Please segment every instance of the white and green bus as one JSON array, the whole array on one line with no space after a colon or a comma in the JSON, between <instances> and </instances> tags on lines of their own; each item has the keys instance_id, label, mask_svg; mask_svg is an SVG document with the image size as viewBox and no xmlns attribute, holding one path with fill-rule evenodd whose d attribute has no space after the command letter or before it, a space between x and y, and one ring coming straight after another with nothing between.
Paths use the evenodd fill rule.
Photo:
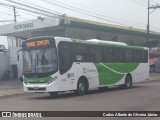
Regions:
<instances>
[{"instance_id":1,"label":"white and green bus","mask_svg":"<svg viewBox=\"0 0 160 120\"><path fill-rule=\"evenodd\" d=\"M117 85L123 88L130 88L134 82L137 82L145 80L149 78L148 49L143 47L130 46L124 43L107 41L97 40L96 39L86 40L73 39L69 38L57 37L43 36L29 39L23 42L22 46L23 54L23 79L24 91L29 92L48 92L52 96L57 95L57 93L65 91L75 91L77 94L82 95L86 93L89 89L96 88L106 88L109 86Z\"/></svg>"}]
</instances>

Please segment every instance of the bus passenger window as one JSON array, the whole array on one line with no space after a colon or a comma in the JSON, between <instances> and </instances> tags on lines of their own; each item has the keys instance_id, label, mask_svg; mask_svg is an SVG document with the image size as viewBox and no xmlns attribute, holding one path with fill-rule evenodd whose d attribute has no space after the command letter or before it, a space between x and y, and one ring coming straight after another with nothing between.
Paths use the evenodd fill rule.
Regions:
<instances>
[{"instance_id":1,"label":"bus passenger window","mask_svg":"<svg viewBox=\"0 0 160 120\"><path fill-rule=\"evenodd\" d=\"M66 72L71 68L72 64L72 56L71 52L61 52L59 56L60 62L59 61L60 69L60 73L62 74Z\"/></svg>"},{"instance_id":2,"label":"bus passenger window","mask_svg":"<svg viewBox=\"0 0 160 120\"><path fill-rule=\"evenodd\" d=\"M126 49L125 52L125 58L126 62L133 62L132 53L133 52L129 49Z\"/></svg>"},{"instance_id":3,"label":"bus passenger window","mask_svg":"<svg viewBox=\"0 0 160 120\"><path fill-rule=\"evenodd\" d=\"M142 52L141 50L141 55L143 55L143 57L141 59L142 63L147 63L148 61L148 51L147 50L143 50Z\"/></svg>"},{"instance_id":4,"label":"bus passenger window","mask_svg":"<svg viewBox=\"0 0 160 120\"><path fill-rule=\"evenodd\" d=\"M139 50L134 50L133 53L134 62L139 63L137 62L141 62L141 54Z\"/></svg>"},{"instance_id":5,"label":"bus passenger window","mask_svg":"<svg viewBox=\"0 0 160 120\"><path fill-rule=\"evenodd\" d=\"M115 50L115 61L118 62L124 62L124 49L120 48L115 48L116 52Z\"/></svg>"},{"instance_id":6,"label":"bus passenger window","mask_svg":"<svg viewBox=\"0 0 160 120\"><path fill-rule=\"evenodd\" d=\"M58 46L59 54L59 64L60 74L63 74L68 71L71 67L73 62L72 57L72 43L70 42L60 42Z\"/></svg>"},{"instance_id":7,"label":"bus passenger window","mask_svg":"<svg viewBox=\"0 0 160 120\"><path fill-rule=\"evenodd\" d=\"M109 58L109 62L115 62L115 52L114 48L109 48L108 51Z\"/></svg>"},{"instance_id":8,"label":"bus passenger window","mask_svg":"<svg viewBox=\"0 0 160 120\"><path fill-rule=\"evenodd\" d=\"M103 59L102 54L102 47L96 47L95 56L96 62L102 62Z\"/></svg>"},{"instance_id":9,"label":"bus passenger window","mask_svg":"<svg viewBox=\"0 0 160 120\"><path fill-rule=\"evenodd\" d=\"M87 62L88 60L87 55L88 57L88 50L86 45L80 44L75 43L74 46L74 61L79 62Z\"/></svg>"}]
</instances>

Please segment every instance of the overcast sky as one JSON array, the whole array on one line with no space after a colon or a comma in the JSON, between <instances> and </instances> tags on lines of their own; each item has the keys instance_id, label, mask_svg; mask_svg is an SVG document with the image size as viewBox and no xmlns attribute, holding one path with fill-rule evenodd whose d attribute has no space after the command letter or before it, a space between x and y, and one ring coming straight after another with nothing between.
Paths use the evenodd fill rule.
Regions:
<instances>
[{"instance_id":1,"label":"overcast sky","mask_svg":"<svg viewBox=\"0 0 160 120\"><path fill-rule=\"evenodd\" d=\"M71 16L78 17L83 19L87 19L97 21L125 26L137 28L146 29L147 21L147 9L148 5L147 4L148 0L12 0L15 1L20 2L24 4L28 4L41 9L52 12L52 13L65 14ZM151 11L150 18L150 29L153 31L160 32L160 8L152 12L153 10L151 8L150 13ZM7 20L13 20L13 8L0 5L0 21ZM34 19L38 17L38 16L42 16L44 15L39 15L24 11L17 9L16 8L17 14L17 20L18 22L23 21ZM0 37L0 44L4 44L7 48L7 44L6 37ZM159 4L160 6L160 0L150 0L151 6L154 5ZM13 4L10 2L6 2L9 0L0 0L0 3L4 3ZM8 22L0 22L0 25L10 24ZM17 6L21 7L23 6L19 5Z\"/></svg>"}]
</instances>

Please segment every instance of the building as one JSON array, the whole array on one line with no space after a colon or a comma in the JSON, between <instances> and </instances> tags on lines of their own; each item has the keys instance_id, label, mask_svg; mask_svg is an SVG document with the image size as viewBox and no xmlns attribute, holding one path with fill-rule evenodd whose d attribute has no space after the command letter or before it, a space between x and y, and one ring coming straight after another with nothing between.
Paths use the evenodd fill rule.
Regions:
<instances>
[{"instance_id":1,"label":"building","mask_svg":"<svg viewBox=\"0 0 160 120\"><path fill-rule=\"evenodd\" d=\"M13 70L14 74L14 78L15 78L21 75L22 71L22 53L19 52L20 57L20 61L17 61L17 51L21 49L21 45L22 41L27 39L27 38L39 36L57 36L64 37L87 40L88 39L99 39L112 41L123 42L132 45L145 45L147 36L146 30L136 29L136 28L120 26L108 24L92 21L77 18L62 16L58 17L54 16L56 17L45 18L39 17L36 19L28 21L16 23L0 26L0 35L7 36L8 38L9 52L10 60L10 64ZM153 46L157 44L160 39L160 33L152 32L150 34L150 42L152 42Z\"/></svg>"},{"instance_id":2,"label":"building","mask_svg":"<svg viewBox=\"0 0 160 120\"><path fill-rule=\"evenodd\" d=\"M0 45L0 80L3 80L8 79L12 76L10 76L10 71L11 73L9 66L9 59L8 52L4 45Z\"/></svg>"}]
</instances>

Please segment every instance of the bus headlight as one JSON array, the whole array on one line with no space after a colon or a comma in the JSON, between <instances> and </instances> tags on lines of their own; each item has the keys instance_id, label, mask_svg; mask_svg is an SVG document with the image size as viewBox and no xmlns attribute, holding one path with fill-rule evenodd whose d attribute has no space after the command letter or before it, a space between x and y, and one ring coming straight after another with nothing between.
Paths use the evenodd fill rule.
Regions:
<instances>
[{"instance_id":1,"label":"bus headlight","mask_svg":"<svg viewBox=\"0 0 160 120\"><path fill-rule=\"evenodd\" d=\"M53 78L46 83L49 84L56 80L58 78L56 77Z\"/></svg>"},{"instance_id":2,"label":"bus headlight","mask_svg":"<svg viewBox=\"0 0 160 120\"><path fill-rule=\"evenodd\" d=\"M54 81L55 81L53 78L46 83L49 84L53 82Z\"/></svg>"}]
</instances>

